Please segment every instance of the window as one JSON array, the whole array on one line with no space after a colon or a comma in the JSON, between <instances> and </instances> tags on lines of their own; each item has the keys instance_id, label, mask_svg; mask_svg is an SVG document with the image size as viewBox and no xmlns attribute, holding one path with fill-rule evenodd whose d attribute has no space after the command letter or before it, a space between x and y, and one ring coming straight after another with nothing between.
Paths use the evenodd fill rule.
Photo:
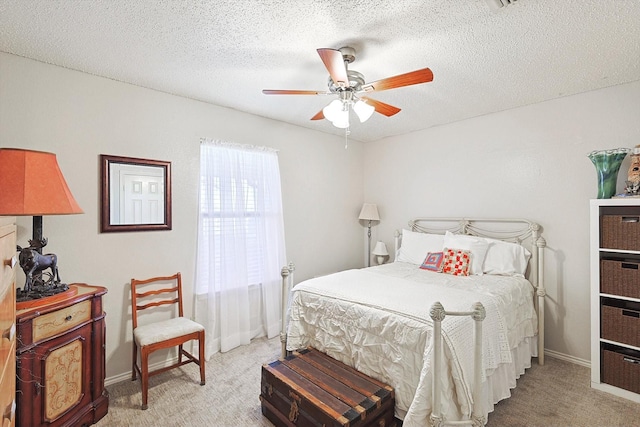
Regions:
<instances>
[{"instance_id":1,"label":"window","mask_svg":"<svg viewBox=\"0 0 640 427\"><path fill-rule=\"evenodd\" d=\"M211 265L201 271L198 289L198 293L208 293L208 285L212 280L217 283L221 280L220 275L215 273L222 271L223 254L222 247L225 237L239 234L243 236L246 252L247 280L246 285L260 285L261 257L258 229L263 213L257 210L256 202L257 184L251 184L246 179L238 181L233 178L228 179L226 189L220 185L221 176L201 177L200 194L201 233L208 235L212 241L200 248L202 257L208 259ZM221 203L224 199L228 203Z\"/></svg>"},{"instance_id":2,"label":"window","mask_svg":"<svg viewBox=\"0 0 640 427\"><path fill-rule=\"evenodd\" d=\"M213 336L207 338L208 354L220 350L225 351L247 342L254 337L264 335L271 337L279 333L281 290L281 267L286 265L280 179L277 151L262 147L251 147L212 141L202 141L201 148L198 238L196 269L196 291L199 300L196 309L196 317Z\"/></svg>"}]
</instances>

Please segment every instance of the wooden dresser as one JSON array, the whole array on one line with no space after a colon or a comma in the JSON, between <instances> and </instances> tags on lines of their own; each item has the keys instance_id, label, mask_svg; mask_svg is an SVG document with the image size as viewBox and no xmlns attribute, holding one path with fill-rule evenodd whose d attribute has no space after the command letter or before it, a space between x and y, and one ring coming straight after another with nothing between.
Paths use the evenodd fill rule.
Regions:
<instances>
[{"instance_id":1,"label":"wooden dresser","mask_svg":"<svg viewBox=\"0 0 640 427\"><path fill-rule=\"evenodd\" d=\"M16 380L15 373L16 332L15 313L15 267L17 263L16 242L16 230L13 217L0 217L0 260L2 264L0 278L0 331L1 335L0 350L0 416L2 420L1 427L15 426L16 406L15 395Z\"/></svg>"},{"instance_id":2,"label":"wooden dresser","mask_svg":"<svg viewBox=\"0 0 640 427\"><path fill-rule=\"evenodd\" d=\"M93 424L106 415L108 408L108 393L104 387L105 371L105 315L102 304L102 297L106 292L106 288L72 283L69 291L35 302L36 306L21 308L20 303L16 313L17 329L17 425L34 427L41 426L87 426Z\"/></svg>"}]
</instances>

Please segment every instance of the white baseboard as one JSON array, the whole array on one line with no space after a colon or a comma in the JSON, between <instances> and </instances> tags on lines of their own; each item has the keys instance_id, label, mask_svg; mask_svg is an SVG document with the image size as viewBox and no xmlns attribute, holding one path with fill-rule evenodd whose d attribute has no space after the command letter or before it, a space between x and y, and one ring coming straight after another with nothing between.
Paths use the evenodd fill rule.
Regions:
<instances>
[{"instance_id":1,"label":"white baseboard","mask_svg":"<svg viewBox=\"0 0 640 427\"><path fill-rule=\"evenodd\" d=\"M126 372L121 374L106 378L105 381L105 386L110 386L110 385L125 381L131 381L131 372ZM177 363L177 356L173 358L166 360L163 362L159 362L149 365L149 370L151 371L171 365ZM137 375L138 381L139 379L139 375Z\"/></svg>"},{"instance_id":2,"label":"white baseboard","mask_svg":"<svg viewBox=\"0 0 640 427\"><path fill-rule=\"evenodd\" d=\"M551 350L545 349L545 356L547 356L562 360L583 366L591 369L591 364L589 360L582 359L562 353Z\"/></svg>"}]
</instances>

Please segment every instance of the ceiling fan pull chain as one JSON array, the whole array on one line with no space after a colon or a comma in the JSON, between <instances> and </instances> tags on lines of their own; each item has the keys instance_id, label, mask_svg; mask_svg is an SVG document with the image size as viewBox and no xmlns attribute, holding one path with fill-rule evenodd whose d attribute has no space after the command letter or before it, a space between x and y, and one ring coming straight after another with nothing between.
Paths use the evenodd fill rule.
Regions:
<instances>
[{"instance_id":1,"label":"ceiling fan pull chain","mask_svg":"<svg viewBox=\"0 0 640 427\"><path fill-rule=\"evenodd\" d=\"M346 129L345 127L345 150L348 149L348 135L350 134L350 130L348 126Z\"/></svg>"}]
</instances>

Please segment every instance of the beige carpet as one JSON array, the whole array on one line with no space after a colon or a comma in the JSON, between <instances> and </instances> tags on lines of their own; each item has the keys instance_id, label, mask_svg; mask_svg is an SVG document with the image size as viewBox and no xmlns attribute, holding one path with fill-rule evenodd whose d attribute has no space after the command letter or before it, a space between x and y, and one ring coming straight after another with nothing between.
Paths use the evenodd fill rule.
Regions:
<instances>
[{"instance_id":1,"label":"beige carpet","mask_svg":"<svg viewBox=\"0 0 640 427\"><path fill-rule=\"evenodd\" d=\"M148 411L139 410L141 399L139 382L126 381L108 387L110 394L109 413L97 425L98 427L125 426L137 427L222 426L272 426L261 414L259 401L260 385L260 368L262 364L274 360L279 356L280 346L279 337L271 340L259 339L248 345L223 354L217 353L207 364L207 385L199 386L197 366L192 364L165 373L151 379ZM534 365L524 376L520 378L511 398L500 402L489 416L488 427L513 427L526 426L553 427L618 426L625 427L640 426L640 405L611 395L594 390L589 387L589 370L584 367L548 357L545 366Z\"/></svg>"}]
</instances>

